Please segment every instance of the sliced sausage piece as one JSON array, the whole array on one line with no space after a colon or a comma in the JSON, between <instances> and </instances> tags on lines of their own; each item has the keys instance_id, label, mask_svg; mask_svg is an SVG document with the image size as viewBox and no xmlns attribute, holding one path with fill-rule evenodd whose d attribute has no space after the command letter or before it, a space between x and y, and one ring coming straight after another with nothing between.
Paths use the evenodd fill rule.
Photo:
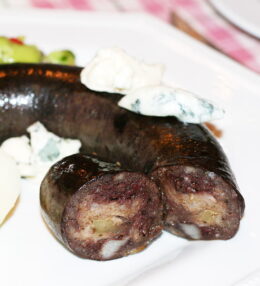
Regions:
<instances>
[{"instance_id":1,"label":"sliced sausage piece","mask_svg":"<svg viewBox=\"0 0 260 286\"><path fill-rule=\"evenodd\" d=\"M238 229L241 216L241 204L239 196L230 185L214 173L197 167L188 166L174 166L160 167L153 172L152 176L157 182L164 194L164 217L166 230L189 239L196 240L203 239L207 240L216 239L228 239L234 235Z\"/></svg>"},{"instance_id":2,"label":"sliced sausage piece","mask_svg":"<svg viewBox=\"0 0 260 286\"><path fill-rule=\"evenodd\" d=\"M77 154L65 158L52 167L41 184L40 197L43 215L45 220L57 238L74 253L82 257L97 260L109 260L125 256L143 249L162 232L162 206L160 193L155 183L150 180L145 174L120 170L115 164L106 163L82 154Z\"/></svg>"}]
</instances>

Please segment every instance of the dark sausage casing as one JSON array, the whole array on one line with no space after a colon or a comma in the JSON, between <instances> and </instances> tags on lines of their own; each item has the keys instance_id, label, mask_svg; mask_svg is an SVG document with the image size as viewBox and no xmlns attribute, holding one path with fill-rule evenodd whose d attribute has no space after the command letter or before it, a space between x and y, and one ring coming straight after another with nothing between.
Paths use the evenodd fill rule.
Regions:
<instances>
[{"instance_id":1,"label":"dark sausage casing","mask_svg":"<svg viewBox=\"0 0 260 286\"><path fill-rule=\"evenodd\" d=\"M240 193L226 157L221 147L207 129L198 124L185 124L172 117L162 118L147 117L131 113L117 106L117 102L121 97L116 94L99 93L89 90L80 83L79 76L81 69L76 67L64 67L52 65L34 65L17 64L2 66L0 70L0 136L2 140L8 137L23 134L27 126L39 119L49 130L63 137L78 138L82 143L83 149L89 153L95 152L107 161L115 162L119 161L124 169L128 169L146 173L154 180L164 194L164 216L166 229L172 232L190 239L229 239L237 232L244 209L244 202Z\"/></svg>"},{"instance_id":2,"label":"dark sausage casing","mask_svg":"<svg viewBox=\"0 0 260 286\"><path fill-rule=\"evenodd\" d=\"M135 172L122 171L114 164L103 162L95 158L80 154L76 154L65 158L53 165L43 180L41 185L40 198L43 216L57 238L76 254L82 257L97 260L107 260L121 257L142 250L155 238L162 232L162 206L160 193L156 185L146 175Z\"/></svg>"}]
</instances>

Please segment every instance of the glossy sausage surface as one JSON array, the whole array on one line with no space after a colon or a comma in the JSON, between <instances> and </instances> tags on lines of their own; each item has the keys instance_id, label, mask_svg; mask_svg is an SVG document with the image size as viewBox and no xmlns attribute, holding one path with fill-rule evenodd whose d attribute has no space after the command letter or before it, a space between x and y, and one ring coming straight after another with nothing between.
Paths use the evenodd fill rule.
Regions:
<instances>
[{"instance_id":1,"label":"glossy sausage surface","mask_svg":"<svg viewBox=\"0 0 260 286\"><path fill-rule=\"evenodd\" d=\"M54 234L66 247L79 256L90 259L99 260L108 260L122 257L142 250L162 232L162 208L161 195L156 185L143 173L124 171L115 164L104 162L95 157L81 154L76 154L64 158L52 166L41 184L40 199L43 217Z\"/></svg>"},{"instance_id":2,"label":"glossy sausage surface","mask_svg":"<svg viewBox=\"0 0 260 286\"><path fill-rule=\"evenodd\" d=\"M163 191L165 210L164 216L166 229L172 232L190 239L229 239L237 232L244 208L244 201L239 192L227 159L220 145L204 126L196 124L185 124L172 117L162 118L147 117L131 113L117 106L120 95L94 92L83 86L79 80L81 68L50 65L13 64L15 65L1 65L0 70L0 139L3 140L9 137L24 134L26 127L39 119L49 130L63 137L77 138L82 141L83 151L96 153L107 161L115 162L119 161L125 169L144 172L150 176Z\"/></svg>"}]
</instances>

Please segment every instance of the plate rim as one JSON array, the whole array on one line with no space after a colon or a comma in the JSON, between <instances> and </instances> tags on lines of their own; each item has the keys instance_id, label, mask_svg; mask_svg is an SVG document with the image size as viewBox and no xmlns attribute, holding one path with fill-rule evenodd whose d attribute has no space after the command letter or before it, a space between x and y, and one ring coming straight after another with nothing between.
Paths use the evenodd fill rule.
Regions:
<instances>
[{"instance_id":1,"label":"plate rim","mask_svg":"<svg viewBox=\"0 0 260 286\"><path fill-rule=\"evenodd\" d=\"M164 40L167 41L168 37L174 36L175 40L179 40L186 45L192 44L190 45L196 48L207 57L214 62L219 61L218 65L223 65L223 70L228 68L228 74L231 73L234 78L238 81L243 80L250 89L257 90L258 94L260 90L259 81L259 76L253 72L250 71L218 52L195 40L184 33L176 29L169 25L164 23L157 19L151 16L138 13L133 13L126 15L117 15L112 17L116 17L117 22L119 18L121 19L127 17L135 19L136 27L141 23L146 27L148 32L153 33L157 35L159 30L167 36ZM82 14L82 17L85 17L87 12L89 18L90 17L93 19L97 17L100 18L110 16L112 15L109 13L92 12L64 11L62 10L63 17L73 14L77 15ZM50 11L53 15L56 11L51 10L45 11L37 11L36 14L34 10L32 12L35 18L39 17L40 14L46 17L46 13L50 13ZM22 12L18 11L14 13L12 12L12 17L16 17ZM129 27L129 22L125 25ZM79 20L75 19L75 23ZM0 9L0 16L2 11ZM0 17L0 24L2 20ZM28 12L26 18L28 17ZM25 18L23 15L22 18ZM79 18L81 19L81 15Z\"/></svg>"},{"instance_id":2,"label":"plate rim","mask_svg":"<svg viewBox=\"0 0 260 286\"><path fill-rule=\"evenodd\" d=\"M225 1L214 0L210 0L211 3L214 8L232 24L236 26L245 32L259 39L260 39L260 22L258 27L255 23L250 22L246 19L242 17L235 12L234 12L230 6L225 4Z\"/></svg>"}]
</instances>

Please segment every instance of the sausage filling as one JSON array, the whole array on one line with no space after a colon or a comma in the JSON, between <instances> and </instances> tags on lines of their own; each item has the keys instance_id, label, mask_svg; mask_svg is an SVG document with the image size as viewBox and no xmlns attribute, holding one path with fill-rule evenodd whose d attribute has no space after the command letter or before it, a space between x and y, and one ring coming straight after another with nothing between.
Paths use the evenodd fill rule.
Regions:
<instances>
[{"instance_id":1,"label":"sausage filling","mask_svg":"<svg viewBox=\"0 0 260 286\"><path fill-rule=\"evenodd\" d=\"M142 249L155 237L159 234L162 227L161 220L162 210L161 210L159 193L154 183L145 178L144 176L126 172L115 175L105 175L96 181L85 184L80 189L72 198L67 205L65 209L62 225L62 232L64 237L67 241L70 248L80 256L100 260L105 260L124 256Z\"/></svg>"},{"instance_id":2,"label":"sausage filling","mask_svg":"<svg viewBox=\"0 0 260 286\"><path fill-rule=\"evenodd\" d=\"M201 169L188 166L159 167L155 172L164 183L161 187L164 193L165 205L165 228L173 233L184 236L190 239L226 239L236 232L239 225L240 215L240 207L237 198L237 193L221 178L212 172L205 171Z\"/></svg>"}]
</instances>

